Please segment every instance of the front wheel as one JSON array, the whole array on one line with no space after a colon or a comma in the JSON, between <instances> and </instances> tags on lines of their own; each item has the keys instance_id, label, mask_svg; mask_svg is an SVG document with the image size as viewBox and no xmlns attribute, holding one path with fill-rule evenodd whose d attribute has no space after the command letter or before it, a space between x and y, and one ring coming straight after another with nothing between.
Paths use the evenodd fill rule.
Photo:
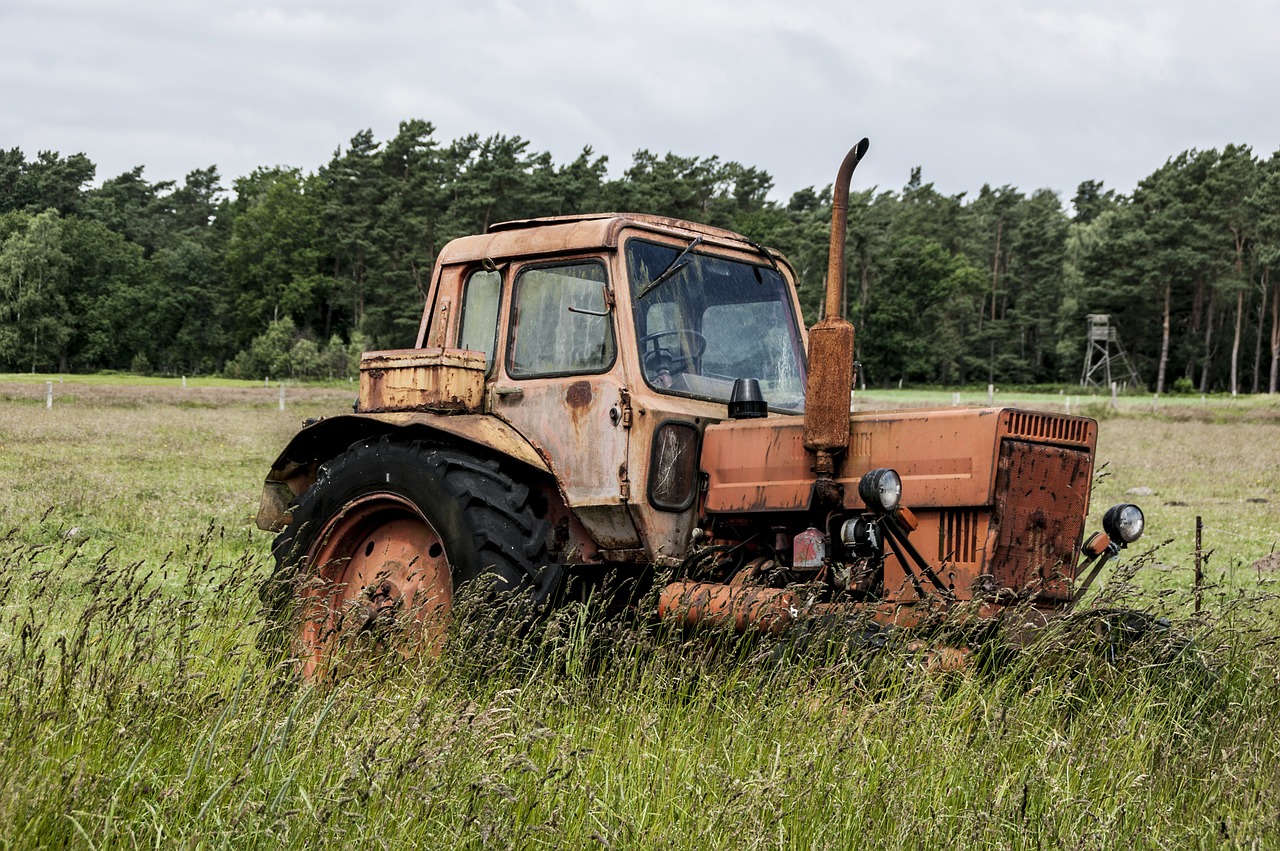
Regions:
<instances>
[{"instance_id":1,"label":"front wheel","mask_svg":"<svg viewBox=\"0 0 1280 851\"><path fill-rule=\"evenodd\" d=\"M449 448L384 440L358 444L322 467L316 483L293 503L291 522L272 547L278 567L262 593L268 605L269 629L285 639L304 676L313 678L335 648L358 644L407 656L417 649L440 650L458 589L475 582L488 599L531 609L544 604L559 584L560 570L547 559L548 524L533 509L530 489L507 476L496 463Z\"/></svg>"}]
</instances>

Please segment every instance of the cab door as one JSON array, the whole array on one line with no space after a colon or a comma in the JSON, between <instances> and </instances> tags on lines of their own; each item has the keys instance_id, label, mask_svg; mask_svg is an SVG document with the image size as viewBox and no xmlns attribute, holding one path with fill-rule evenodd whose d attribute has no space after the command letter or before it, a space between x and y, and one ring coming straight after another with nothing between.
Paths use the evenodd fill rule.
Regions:
<instances>
[{"instance_id":1,"label":"cab door","mask_svg":"<svg viewBox=\"0 0 1280 851\"><path fill-rule=\"evenodd\" d=\"M642 544L627 508L632 489L626 464L631 410L618 354L616 320L606 262L598 256L519 265L515 270L510 292L505 350L500 374L492 390L492 411L515 427L540 450L555 473L571 510L609 557L622 557Z\"/></svg>"}]
</instances>

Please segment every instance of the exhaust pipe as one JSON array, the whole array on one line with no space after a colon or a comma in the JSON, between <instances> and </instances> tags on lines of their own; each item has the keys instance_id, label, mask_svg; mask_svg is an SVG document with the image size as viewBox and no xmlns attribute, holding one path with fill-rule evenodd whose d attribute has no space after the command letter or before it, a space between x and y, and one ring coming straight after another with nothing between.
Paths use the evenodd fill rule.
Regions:
<instances>
[{"instance_id":1,"label":"exhaust pipe","mask_svg":"<svg viewBox=\"0 0 1280 851\"><path fill-rule=\"evenodd\" d=\"M854 170L869 148L869 140L864 138L848 152L841 164L833 191L829 261L822 319L809 331L808 371L804 428L804 447L816 456L813 469L817 476L813 495L815 508L838 505L841 501L840 489L834 480L836 457L847 448L854 358L854 327L842 314L841 303L845 287L845 245L849 188Z\"/></svg>"}]
</instances>

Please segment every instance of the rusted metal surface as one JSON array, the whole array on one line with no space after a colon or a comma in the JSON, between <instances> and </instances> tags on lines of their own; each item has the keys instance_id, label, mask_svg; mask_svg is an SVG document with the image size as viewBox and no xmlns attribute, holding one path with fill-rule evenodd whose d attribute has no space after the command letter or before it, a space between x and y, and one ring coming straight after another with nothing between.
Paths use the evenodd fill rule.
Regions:
<instances>
[{"instance_id":1,"label":"rusted metal surface","mask_svg":"<svg viewBox=\"0 0 1280 851\"><path fill-rule=\"evenodd\" d=\"M752 631L779 636L802 620L838 618L859 619L884 627L909 630L944 623L959 630L1000 617L1019 628L1042 626L1058 616L1054 611L1023 606L1016 609L989 602L959 602L934 599L902 603L886 602L845 603L839 602L816 602L791 589L765 587L747 582L716 583L683 580L669 583L659 594L658 613L660 618L692 628L703 626L730 629L739 633ZM913 652L926 651L926 662L936 661L943 670L966 663L970 652L957 648L957 654L916 641L907 648Z\"/></svg>"},{"instance_id":2,"label":"rusted metal surface","mask_svg":"<svg viewBox=\"0 0 1280 851\"><path fill-rule=\"evenodd\" d=\"M750 629L771 634L780 634L800 613L800 604L793 592L783 589L686 581L670 583L660 592L658 610L660 618L677 622L689 627L706 626L727 627L742 633Z\"/></svg>"},{"instance_id":3,"label":"rusted metal surface","mask_svg":"<svg viewBox=\"0 0 1280 851\"><path fill-rule=\"evenodd\" d=\"M1043 598L1069 601L1083 534L1083 519L1087 511L1092 469L1090 456L1081 450L1009 440L1001 446L996 488L1002 498L996 521L998 529L990 570L999 585L1011 588L1033 590Z\"/></svg>"},{"instance_id":4,"label":"rusted metal surface","mask_svg":"<svg viewBox=\"0 0 1280 851\"><path fill-rule=\"evenodd\" d=\"M483 353L460 349L434 348L368 352L363 354L360 362L359 411L366 412L423 411L446 413L476 413L482 407L486 363Z\"/></svg>"},{"instance_id":5,"label":"rusted metal surface","mask_svg":"<svg viewBox=\"0 0 1280 851\"><path fill-rule=\"evenodd\" d=\"M845 286L845 244L849 187L855 167L867 151L868 141L864 138L844 157L834 187L829 258L823 317L810 331L803 443L806 449L815 454L815 469L820 483L817 494L819 503L831 504L839 497L831 484L835 471L835 457L846 449L854 362L854 329L840 310Z\"/></svg>"},{"instance_id":6,"label":"rusted metal surface","mask_svg":"<svg viewBox=\"0 0 1280 851\"><path fill-rule=\"evenodd\" d=\"M893 467L903 479L903 501L914 510L989 505L993 502L999 441L1006 436L1023 436L1009 426L1026 422L1032 413L1039 428L1074 435L1080 439L1044 438L1056 445L1084 449L1091 457L1097 426L1089 419L997 408L947 408L846 415L846 439L850 448L835 477L844 487L846 509L863 508L856 485L862 475L875 467ZM814 477L801 440L802 425L793 419L773 418L722 422L706 428L703 459L709 482L706 506L714 512L802 510L808 506Z\"/></svg>"},{"instance_id":7,"label":"rusted metal surface","mask_svg":"<svg viewBox=\"0 0 1280 851\"><path fill-rule=\"evenodd\" d=\"M407 655L419 649L436 650L442 642L452 601L453 588L449 564L439 534L411 501L391 494L373 494L354 501L328 521L305 559L314 576L299 591L300 607L295 635L302 676L312 678L335 646L354 642Z\"/></svg>"},{"instance_id":8,"label":"rusted metal surface","mask_svg":"<svg viewBox=\"0 0 1280 851\"><path fill-rule=\"evenodd\" d=\"M804 421L804 446L812 452L824 451L833 454L845 451L848 441L848 423L853 376L854 330L849 322L838 317L822 320L810 329L806 405Z\"/></svg>"},{"instance_id":9,"label":"rusted metal surface","mask_svg":"<svg viewBox=\"0 0 1280 851\"><path fill-rule=\"evenodd\" d=\"M1049 600L1068 600L1089 499L1096 424L1090 419L1010 409L936 409L854 415L848 419L849 451L837 471L836 481L843 485L846 509L862 509L855 485L862 474L876 466L896 468L903 480L903 499L918 520L911 540L958 599L989 593L992 586L1039 594ZM703 463L708 478L705 509L716 514L805 511L817 478L809 466L797 422L772 418L723 422L705 429ZM919 596L911 577L914 569L889 552L885 561L885 590L891 600L909 600Z\"/></svg>"},{"instance_id":10,"label":"rusted metal surface","mask_svg":"<svg viewBox=\"0 0 1280 851\"><path fill-rule=\"evenodd\" d=\"M989 504L994 473L993 454L1000 422L993 409L939 409L881 414L845 415L844 437L851 448L837 470L836 480L844 486L844 506L851 509L863 507L856 490L859 478L874 467L893 467L903 479L903 501L914 509ZM706 508L718 512L801 510L808 508L814 475L801 438L803 425L793 420L773 419L722 422L706 428L704 466L710 478Z\"/></svg>"},{"instance_id":11,"label":"rusted metal surface","mask_svg":"<svg viewBox=\"0 0 1280 851\"><path fill-rule=\"evenodd\" d=\"M521 392L494 395L493 412L530 439L551 467L568 505L602 550L629 549L641 547L639 534L628 510L633 480L627 466L630 429L623 424L624 386L614 374L604 374L519 380L505 379L500 386L517 389Z\"/></svg>"},{"instance_id":12,"label":"rusted metal surface","mask_svg":"<svg viewBox=\"0 0 1280 851\"><path fill-rule=\"evenodd\" d=\"M441 266L489 261L500 262L508 258L521 259L542 258L580 252L616 248L624 229L642 230L657 234L678 235L687 242L693 236L703 236L706 244L755 251L741 235L724 229L667 217L633 213L601 213L586 215L553 217L499 223L491 226L488 233L459 238L448 243L438 255L437 263Z\"/></svg>"},{"instance_id":13,"label":"rusted metal surface","mask_svg":"<svg viewBox=\"0 0 1280 851\"><path fill-rule=\"evenodd\" d=\"M422 412L394 412L374 414L346 415L321 419L300 430L273 463L267 476L256 522L259 529L279 532L288 521L287 508L290 501L314 483L319 463L334 457L358 440L395 432L403 433L406 440L432 438L458 441L518 462L538 472L549 475L550 470L543 458L518 431L495 417L442 415ZM280 487L281 483L290 491L287 497Z\"/></svg>"},{"instance_id":14,"label":"rusted metal surface","mask_svg":"<svg viewBox=\"0 0 1280 851\"><path fill-rule=\"evenodd\" d=\"M764 419L735 420L713 424L706 428L703 442L702 467L709 477L705 505L708 511L730 513L779 510L792 511L808 508L813 479L811 460L803 445L803 422L790 418L769 417Z\"/></svg>"}]
</instances>

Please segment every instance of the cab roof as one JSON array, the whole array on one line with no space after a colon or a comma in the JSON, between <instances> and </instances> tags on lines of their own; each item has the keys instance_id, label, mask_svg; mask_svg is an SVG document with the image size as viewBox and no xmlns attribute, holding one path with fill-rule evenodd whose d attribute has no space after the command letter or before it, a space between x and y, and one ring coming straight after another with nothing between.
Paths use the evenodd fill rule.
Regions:
<instances>
[{"instance_id":1,"label":"cab roof","mask_svg":"<svg viewBox=\"0 0 1280 851\"><path fill-rule=\"evenodd\" d=\"M594 249L617 247L619 233L626 227L690 240L701 236L704 243L757 253L762 250L740 234L723 229L673 218L638 213L595 213L516 220L491 225L485 234L464 237L451 241L440 252L438 262L442 264L464 263L505 258L563 254ZM769 250L773 258L782 258L777 252Z\"/></svg>"}]
</instances>

